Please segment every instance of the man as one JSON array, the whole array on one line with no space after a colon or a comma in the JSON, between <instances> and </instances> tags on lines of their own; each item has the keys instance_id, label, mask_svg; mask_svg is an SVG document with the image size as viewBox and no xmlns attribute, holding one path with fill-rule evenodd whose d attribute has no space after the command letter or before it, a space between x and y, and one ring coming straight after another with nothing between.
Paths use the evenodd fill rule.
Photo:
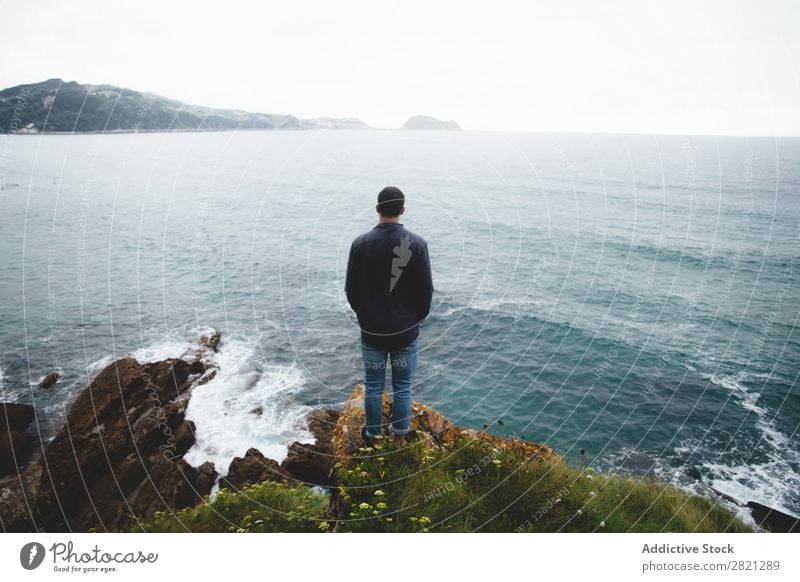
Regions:
<instances>
[{"instance_id":1,"label":"man","mask_svg":"<svg viewBox=\"0 0 800 582\"><path fill-rule=\"evenodd\" d=\"M403 193L397 187L386 187L379 193L376 208L380 222L368 232L357 237L351 245L348 262L345 289L349 304L356 313L361 331L361 345L365 376L365 403L366 425L361 432L366 445L371 446L380 434L382 422L382 395L384 387L387 357L391 359L393 394L391 432L396 444L401 447L409 434L412 399L412 382L418 351L418 326L429 314L433 291L430 262L427 244L423 238L404 228L399 219L405 210Z\"/></svg>"}]
</instances>

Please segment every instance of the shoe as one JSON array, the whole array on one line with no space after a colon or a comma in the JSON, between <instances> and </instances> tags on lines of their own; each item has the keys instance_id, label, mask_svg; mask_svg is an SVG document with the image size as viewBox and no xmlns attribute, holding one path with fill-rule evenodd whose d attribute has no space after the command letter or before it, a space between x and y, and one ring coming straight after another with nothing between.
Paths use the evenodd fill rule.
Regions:
<instances>
[{"instance_id":1,"label":"shoe","mask_svg":"<svg viewBox=\"0 0 800 582\"><path fill-rule=\"evenodd\" d=\"M374 446L376 438L371 436L367 434L365 425L361 430L361 436L365 446L370 447Z\"/></svg>"}]
</instances>

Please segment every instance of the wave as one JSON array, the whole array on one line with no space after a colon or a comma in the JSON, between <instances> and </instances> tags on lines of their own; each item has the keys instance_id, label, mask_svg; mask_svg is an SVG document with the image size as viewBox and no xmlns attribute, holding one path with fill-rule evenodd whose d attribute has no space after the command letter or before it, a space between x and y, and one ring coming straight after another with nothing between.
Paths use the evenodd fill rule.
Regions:
<instances>
[{"instance_id":1,"label":"wave","mask_svg":"<svg viewBox=\"0 0 800 582\"><path fill-rule=\"evenodd\" d=\"M183 458L192 466L198 466L207 461L213 462L219 475L226 476L233 458L244 456L249 447L255 448L268 457L280 462L286 457L289 445L293 442L312 443L315 439L306 427L305 418L311 407L297 403L293 397L306 385L306 379L300 369L294 365L263 364L256 343L240 339L227 339L212 359L219 367L219 372L211 381L194 389L186 411L186 418L194 422L196 442Z\"/></svg>"},{"instance_id":2,"label":"wave","mask_svg":"<svg viewBox=\"0 0 800 582\"><path fill-rule=\"evenodd\" d=\"M736 499L744 502L753 500L791 515L798 515L800 508L793 502L793 498L800 489L800 476L787 469L785 462L780 459L773 459L765 463L757 464L726 465L719 463L703 463L702 468L710 474L708 481L710 486L719 491Z\"/></svg>"},{"instance_id":3,"label":"wave","mask_svg":"<svg viewBox=\"0 0 800 582\"><path fill-rule=\"evenodd\" d=\"M168 335L159 341L148 345L133 351L130 355L141 363L151 363L173 358L183 358L192 354L191 343L187 341L186 337L193 337L198 338L204 335L209 336L216 331L212 327L198 327L192 329L187 332L183 330Z\"/></svg>"},{"instance_id":4,"label":"wave","mask_svg":"<svg viewBox=\"0 0 800 582\"><path fill-rule=\"evenodd\" d=\"M670 463L669 459L654 457L630 447L625 447L619 451L609 455L599 461L601 468L613 473L627 475L637 479L643 479L650 474L660 481L668 483L676 488L695 495L705 495L710 493L709 484L698 480L687 472L685 466L678 463ZM719 498L720 503L734 513L745 523L751 526L755 526L756 522L747 508L736 504L724 498ZM747 495L730 495L736 499L752 499L753 491L741 491ZM717 490L726 493L721 488Z\"/></svg>"},{"instance_id":5,"label":"wave","mask_svg":"<svg viewBox=\"0 0 800 582\"><path fill-rule=\"evenodd\" d=\"M761 395L760 392L749 391L742 383L751 380L771 380L776 378L771 374L752 373L745 371L741 371L732 376L723 376L703 374L702 376L708 378L712 383L730 390L738 399L741 406L746 410L755 414L757 418L755 428L761 436L760 441L768 444L772 453L778 455L780 460L785 461L792 459L800 466L800 452L791 447L791 438L776 428L768 410L756 404Z\"/></svg>"},{"instance_id":6,"label":"wave","mask_svg":"<svg viewBox=\"0 0 800 582\"><path fill-rule=\"evenodd\" d=\"M714 385L729 391L744 410L755 415L754 427L758 437L757 443L744 452L747 462L733 460L728 463L718 460L724 457L733 457L736 449L718 450L707 441L703 444L689 440L674 449L679 458L690 454L698 460L698 467L706 483L715 489L742 502L755 501L796 516L800 511L796 494L800 487L800 454L789 437L774 426L773 413L757 403L762 393L747 388L744 382L776 380L773 374L749 372L743 370L735 374L700 374ZM750 461L757 454L757 459Z\"/></svg>"},{"instance_id":7,"label":"wave","mask_svg":"<svg viewBox=\"0 0 800 582\"><path fill-rule=\"evenodd\" d=\"M768 412L766 409L756 404L761 395L759 392L751 392L741 383L747 379L753 377L743 371L739 371L736 375L728 376L714 374L700 373L701 377L708 380L713 384L724 388L733 394L744 409L755 414L762 419Z\"/></svg>"}]
</instances>

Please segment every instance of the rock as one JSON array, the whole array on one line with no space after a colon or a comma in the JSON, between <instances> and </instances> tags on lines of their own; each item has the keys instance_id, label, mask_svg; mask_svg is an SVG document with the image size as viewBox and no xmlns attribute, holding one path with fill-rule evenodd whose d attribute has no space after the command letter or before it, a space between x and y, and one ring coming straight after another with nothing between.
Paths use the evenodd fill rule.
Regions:
<instances>
[{"instance_id":1,"label":"rock","mask_svg":"<svg viewBox=\"0 0 800 582\"><path fill-rule=\"evenodd\" d=\"M450 447L463 437L470 437L478 439L488 448L500 448L517 453L532 461L553 460L562 463L562 458L549 446L507 437L498 437L483 431L462 428L455 425L440 413L418 402L413 402L410 429L416 431L418 437L440 449ZM361 428L365 425L364 408L364 384L357 384L345 404L332 435L332 442L337 462L345 466L351 463L353 453L364 446L360 434ZM388 394L385 391L383 399L383 418L384 426L388 426L391 416L391 406Z\"/></svg>"},{"instance_id":2,"label":"rock","mask_svg":"<svg viewBox=\"0 0 800 582\"><path fill-rule=\"evenodd\" d=\"M213 463L207 461L196 468L196 473L195 482L198 490L206 492L210 492L217 478L217 473Z\"/></svg>"},{"instance_id":3,"label":"rock","mask_svg":"<svg viewBox=\"0 0 800 582\"><path fill-rule=\"evenodd\" d=\"M417 115L409 118L404 125L402 129L411 130L460 130L461 128L458 123L452 120L446 121L440 120L430 116L422 115Z\"/></svg>"},{"instance_id":4,"label":"rock","mask_svg":"<svg viewBox=\"0 0 800 582\"><path fill-rule=\"evenodd\" d=\"M175 429L183 424L185 411L183 403L174 402L158 407L153 407L139 417L133 425L133 439L139 450L150 451L155 449L177 451ZM189 447L185 447L180 453L173 453L182 455ZM189 446L194 443L193 439Z\"/></svg>"},{"instance_id":5,"label":"rock","mask_svg":"<svg viewBox=\"0 0 800 582\"><path fill-rule=\"evenodd\" d=\"M29 435L23 432L11 431L4 431L0 433L0 476L4 476L10 473L16 473L24 464L32 450L33 440Z\"/></svg>"},{"instance_id":6,"label":"rock","mask_svg":"<svg viewBox=\"0 0 800 582\"><path fill-rule=\"evenodd\" d=\"M173 458L182 457L194 444L196 440L195 422L184 420L175 428L174 435L174 448L162 449L166 453L168 449Z\"/></svg>"},{"instance_id":7,"label":"rock","mask_svg":"<svg viewBox=\"0 0 800 582\"><path fill-rule=\"evenodd\" d=\"M187 389L185 384L190 372L191 365L186 361L176 358L150 364L141 365L134 358L125 358L110 364L97 376L91 384L78 395L67 415L67 423L72 434L82 434L90 431L95 427L103 424L107 427L114 425L126 417L126 411L134 408L144 411L158 408L171 401Z\"/></svg>"},{"instance_id":8,"label":"rock","mask_svg":"<svg viewBox=\"0 0 800 582\"><path fill-rule=\"evenodd\" d=\"M329 486L333 485L335 480L332 474L332 470L335 459L333 449L329 446L318 446L314 444L306 444L295 442L289 448L286 459L280 465L284 472L301 483L308 485Z\"/></svg>"},{"instance_id":9,"label":"rock","mask_svg":"<svg viewBox=\"0 0 800 582\"><path fill-rule=\"evenodd\" d=\"M139 518L149 519L156 511L173 512L186 507L190 507L204 501L204 496L209 494L217 475L211 463L206 463L196 468L191 466L182 459L175 462L157 457L150 470L150 478L143 481L139 488L128 497L132 513Z\"/></svg>"},{"instance_id":10,"label":"rock","mask_svg":"<svg viewBox=\"0 0 800 582\"><path fill-rule=\"evenodd\" d=\"M216 353L218 350L221 338L221 332L215 331L209 336L205 336L205 335L200 338L200 344L207 347L211 349Z\"/></svg>"},{"instance_id":11,"label":"rock","mask_svg":"<svg viewBox=\"0 0 800 582\"><path fill-rule=\"evenodd\" d=\"M38 385L38 387L43 388L49 388L56 384L63 376L57 372L50 372L44 377Z\"/></svg>"},{"instance_id":12,"label":"rock","mask_svg":"<svg viewBox=\"0 0 800 582\"><path fill-rule=\"evenodd\" d=\"M5 532L34 532L41 531L41 518L34 501L37 497L43 470L41 465L34 464L19 475L16 474L0 479L0 529Z\"/></svg>"},{"instance_id":13,"label":"rock","mask_svg":"<svg viewBox=\"0 0 800 582\"><path fill-rule=\"evenodd\" d=\"M792 516L756 502L750 501L746 506L751 510L751 514L759 526L771 532L778 533L800 533L800 518Z\"/></svg>"},{"instance_id":14,"label":"rock","mask_svg":"<svg viewBox=\"0 0 800 582\"><path fill-rule=\"evenodd\" d=\"M209 368L208 372L206 373L197 381L197 385L203 385L209 382L215 378L218 372L218 368Z\"/></svg>"},{"instance_id":15,"label":"rock","mask_svg":"<svg viewBox=\"0 0 800 582\"><path fill-rule=\"evenodd\" d=\"M250 448L243 457L237 457L231 462L227 475L220 479L220 486L236 491L256 483L266 481L285 481L289 480L278 462L272 459L264 457L258 449Z\"/></svg>"},{"instance_id":16,"label":"rock","mask_svg":"<svg viewBox=\"0 0 800 582\"><path fill-rule=\"evenodd\" d=\"M289 447L286 459L281 464L281 470L295 480L308 485L329 486L335 485L335 476L333 470L335 459L335 454L332 443L332 436L340 413L335 410L314 410L308 414L307 419L309 429L315 436L315 444L307 444L295 442Z\"/></svg>"},{"instance_id":17,"label":"rock","mask_svg":"<svg viewBox=\"0 0 800 582\"><path fill-rule=\"evenodd\" d=\"M0 432L13 431L24 431L29 425L35 415L35 409L30 405L18 403L0 403Z\"/></svg>"},{"instance_id":18,"label":"rock","mask_svg":"<svg viewBox=\"0 0 800 582\"><path fill-rule=\"evenodd\" d=\"M341 413L340 411L331 409L318 409L310 412L307 417L308 427L316 439L316 444L320 446L327 445L332 447L332 440L335 429Z\"/></svg>"},{"instance_id":19,"label":"rock","mask_svg":"<svg viewBox=\"0 0 800 582\"><path fill-rule=\"evenodd\" d=\"M183 461L182 457L195 442L194 424L185 419L185 410L193 387L208 367L200 360L206 352L201 350L190 360L175 358L153 363L141 364L131 357L118 360L107 367L77 396L67 414L65 425L44 448L40 463L44 468L34 501L37 513L44 518L41 525L49 531L86 531L90 526L100 531L116 531L129 525L129 514L147 518L155 511L167 511L199 503L217 478L212 464L195 469Z\"/></svg>"}]
</instances>

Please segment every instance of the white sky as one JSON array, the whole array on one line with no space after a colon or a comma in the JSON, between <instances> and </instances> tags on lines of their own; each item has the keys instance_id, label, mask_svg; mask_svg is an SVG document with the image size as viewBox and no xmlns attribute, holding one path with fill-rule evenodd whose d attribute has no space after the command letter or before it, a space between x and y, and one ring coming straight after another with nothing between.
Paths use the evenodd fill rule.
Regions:
<instances>
[{"instance_id":1,"label":"white sky","mask_svg":"<svg viewBox=\"0 0 800 582\"><path fill-rule=\"evenodd\" d=\"M398 127L412 114L428 114L457 121L466 129L543 130L774 135L800 135L800 1L577 2L481 2L351 1L214 2L137 1L126 4L106 1L6 2L0 9L0 88L55 77L86 83L108 83L156 93L197 104L301 116L355 116L376 127Z\"/></svg>"}]
</instances>

